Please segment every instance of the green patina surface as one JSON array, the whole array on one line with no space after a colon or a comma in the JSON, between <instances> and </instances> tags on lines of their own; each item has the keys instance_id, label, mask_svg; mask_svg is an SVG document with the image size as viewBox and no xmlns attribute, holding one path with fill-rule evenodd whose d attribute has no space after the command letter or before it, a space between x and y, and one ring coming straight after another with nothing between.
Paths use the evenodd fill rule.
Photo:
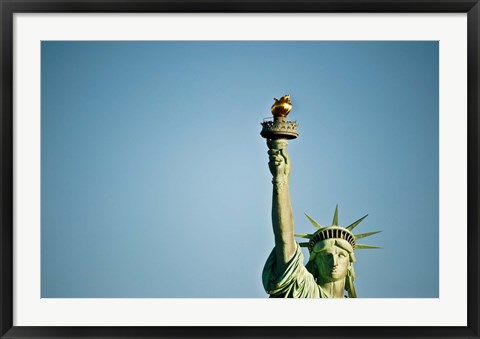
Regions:
<instances>
[{"instance_id":1,"label":"green patina surface","mask_svg":"<svg viewBox=\"0 0 480 339\"><path fill-rule=\"evenodd\" d=\"M270 171L273 177L272 209L271 213L272 223L275 239L275 246L267 259L262 276L263 284L266 291L271 297L288 298L332 298L357 297L354 285L355 275L354 266L355 258L354 251L358 249L371 249L380 247L362 244L357 244L357 240L379 233L379 231L357 234L352 233L353 229L365 219L367 214L345 228L338 226L338 204L335 210L332 225L324 227L306 213L307 218L315 228L315 232L311 234L294 234L294 223L289 190L291 167L291 161L287 152L288 140L282 136L277 139L267 139ZM300 247L308 247L310 256L306 265ZM309 240L308 242L296 243L295 236ZM278 101L272 107L272 113L278 112ZM289 108L287 113L281 116L283 120L291 109L290 97L288 97Z\"/></svg>"}]
</instances>

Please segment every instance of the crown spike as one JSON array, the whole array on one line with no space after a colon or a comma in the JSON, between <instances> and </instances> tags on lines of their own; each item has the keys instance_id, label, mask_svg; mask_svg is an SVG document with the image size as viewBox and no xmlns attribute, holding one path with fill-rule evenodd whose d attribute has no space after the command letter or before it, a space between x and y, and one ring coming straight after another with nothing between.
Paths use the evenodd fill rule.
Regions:
<instances>
[{"instance_id":1,"label":"crown spike","mask_svg":"<svg viewBox=\"0 0 480 339\"><path fill-rule=\"evenodd\" d=\"M354 235L354 236L356 240L359 239L367 237L381 232L382 231L374 231L376 232L371 232L365 233Z\"/></svg>"},{"instance_id":2,"label":"crown spike","mask_svg":"<svg viewBox=\"0 0 480 339\"><path fill-rule=\"evenodd\" d=\"M307 242L302 242L304 243L299 243L299 246L302 247L308 247L309 245L309 243Z\"/></svg>"},{"instance_id":3,"label":"crown spike","mask_svg":"<svg viewBox=\"0 0 480 339\"><path fill-rule=\"evenodd\" d=\"M355 249L380 249L384 247L375 246L360 244L356 244L355 247Z\"/></svg>"},{"instance_id":4,"label":"crown spike","mask_svg":"<svg viewBox=\"0 0 480 339\"><path fill-rule=\"evenodd\" d=\"M336 207L332 223L332 226L338 226L338 205L337 203Z\"/></svg>"},{"instance_id":5,"label":"crown spike","mask_svg":"<svg viewBox=\"0 0 480 339\"><path fill-rule=\"evenodd\" d=\"M319 230L323 228L319 223L312 218L306 213L304 213L309 220L317 230Z\"/></svg>"},{"instance_id":6,"label":"crown spike","mask_svg":"<svg viewBox=\"0 0 480 339\"><path fill-rule=\"evenodd\" d=\"M368 214L363 217L359 219L347 227L345 228L350 231L351 231L360 223L368 216Z\"/></svg>"}]
</instances>

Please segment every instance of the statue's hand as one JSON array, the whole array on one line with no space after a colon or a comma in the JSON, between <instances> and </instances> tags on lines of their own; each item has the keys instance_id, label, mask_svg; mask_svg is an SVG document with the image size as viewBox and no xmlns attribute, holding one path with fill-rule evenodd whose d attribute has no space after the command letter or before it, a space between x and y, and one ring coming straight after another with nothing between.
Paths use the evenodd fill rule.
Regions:
<instances>
[{"instance_id":1,"label":"statue's hand","mask_svg":"<svg viewBox=\"0 0 480 339\"><path fill-rule=\"evenodd\" d=\"M289 179L290 173L290 167L291 165L289 156L287 152L286 148L288 144L287 140L282 139L276 140L267 140L267 144L269 148L268 155L269 153L269 166L271 173L275 179Z\"/></svg>"}]
</instances>

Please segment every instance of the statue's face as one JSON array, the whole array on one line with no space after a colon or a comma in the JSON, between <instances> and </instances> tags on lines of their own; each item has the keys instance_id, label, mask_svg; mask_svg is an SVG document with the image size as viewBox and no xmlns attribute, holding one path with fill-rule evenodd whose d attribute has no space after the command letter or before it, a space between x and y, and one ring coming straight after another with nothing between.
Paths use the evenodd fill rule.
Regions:
<instances>
[{"instance_id":1,"label":"statue's face","mask_svg":"<svg viewBox=\"0 0 480 339\"><path fill-rule=\"evenodd\" d=\"M328 248L323 250L316 255L315 260L316 266L317 264L319 278L325 282L332 282L342 280L346 277L350 263L349 254L347 251L337 246L332 246Z\"/></svg>"}]
</instances>

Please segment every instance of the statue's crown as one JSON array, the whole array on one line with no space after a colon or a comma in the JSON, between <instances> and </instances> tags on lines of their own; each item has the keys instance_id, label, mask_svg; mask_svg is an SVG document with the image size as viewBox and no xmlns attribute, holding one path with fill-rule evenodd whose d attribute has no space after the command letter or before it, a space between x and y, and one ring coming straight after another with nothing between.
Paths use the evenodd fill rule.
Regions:
<instances>
[{"instance_id":1,"label":"statue's crown","mask_svg":"<svg viewBox=\"0 0 480 339\"><path fill-rule=\"evenodd\" d=\"M381 247L362 244L357 244L356 240L370 236L378 233L382 231L379 231L353 235L352 230L369 215L366 215L345 228L338 226L338 204L335 210L333 221L331 226L325 227L322 226L307 214L305 214L309 220L317 230L317 231L312 234L295 234L296 237L309 239L309 241L304 243L300 243L300 246L307 247L310 253L311 253L318 242L329 239L342 239L346 241L351 245L353 249L370 249L381 248Z\"/></svg>"}]
</instances>

